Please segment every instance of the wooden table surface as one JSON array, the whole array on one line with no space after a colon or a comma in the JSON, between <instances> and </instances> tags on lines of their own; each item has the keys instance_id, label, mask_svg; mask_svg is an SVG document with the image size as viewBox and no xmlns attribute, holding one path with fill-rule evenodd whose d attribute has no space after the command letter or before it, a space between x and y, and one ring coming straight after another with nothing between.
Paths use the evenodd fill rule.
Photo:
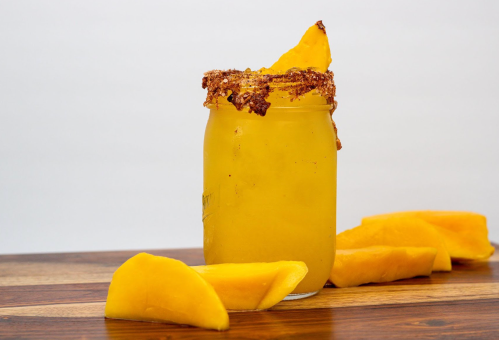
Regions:
<instances>
[{"instance_id":1,"label":"wooden table surface","mask_svg":"<svg viewBox=\"0 0 499 340\"><path fill-rule=\"evenodd\" d=\"M269 311L230 313L230 330L222 332L176 325L104 319L103 313L109 282L115 269L138 251L106 252L0 256L0 339L206 339L272 339L276 338L295 339L396 339L431 338L454 339L499 339L499 257L498 252L488 261L453 265L453 271L448 273L435 273L430 277L402 280L387 284L374 284L351 288L326 288L318 295L307 299L281 302ZM198 265L204 263L201 249L186 249L182 250L150 250L149 253L180 259L190 265Z\"/></svg>"}]
</instances>

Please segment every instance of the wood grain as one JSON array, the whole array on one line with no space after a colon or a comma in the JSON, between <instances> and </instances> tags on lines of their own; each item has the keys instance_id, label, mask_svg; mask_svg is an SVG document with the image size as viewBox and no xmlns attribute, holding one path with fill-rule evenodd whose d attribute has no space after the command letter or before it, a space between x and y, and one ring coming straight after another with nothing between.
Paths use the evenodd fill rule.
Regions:
<instances>
[{"instance_id":1,"label":"wood grain","mask_svg":"<svg viewBox=\"0 0 499 340\"><path fill-rule=\"evenodd\" d=\"M31 316L44 317L75 318L98 317L104 317L105 302L96 302L92 303L81 303L61 304L41 305L17 307L8 307L0 309L0 316Z\"/></svg>"},{"instance_id":2,"label":"wood grain","mask_svg":"<svg viewBox=\"0 0 499 340\"><path fill-rule=\"evenodd\" d=\"M38 285L84 283L110 282L113 272L126 260L140 252L141 251L122 251L117 252L75 253L64 254L64 256L57 254L21 255L8 255L0 256L0 286L15 286ZM201 249L187 249L183 250L152 250L146 251L152 254L164 256L180 259L189 265L199 265L204 264L203 254Z\"/></svg>"},{"instance_id":3,"label":"wood grain","mask_svg":"<svg viewBox=\"0 0 499 340\"><path fill-rule=\"evenodd\" d=\"M499 339L499 257L497 253L488 261L461 263L455 263L451 273L435 273L430 277L411 279L382 284L373 284L350 288L326 288L318 295L307 299L281 302L270 311L260 312L239 312L230 314L231 330L221 333L184 326L103 319L103 314L109 281L115 268L139 251L0 256L0 338L31 339L73 339L91 338L114 339L195 339L218 338L253 339L354 338L375 339L436 338L463 339L474 338ZM179 259L191 265L203 264L202 249L185 249L181 250L149 250L150 253Z\"/></svg>"},{"instance_id":4,"label":"wood grain","mask_svg":"<svg viewBox=\"0 0 499 340\"><path fill-rule=\"evenodd\" d=\"M122 263L140 251L128 251L112 253L107 252L74 254L69 254L58 262L55 259L54 254L28 255L16 255L0 256L0 286L15 286L86 283L110 282L113 273ZM185 250L149 250L150 254L172 257L183 261L190 265L196 265L205 264L201 249L187 249ZM488 261L453 263L453 275L447 277L457 278L456 271L474 271L480 267L486 267L499 262L499 255L497 251ZM435 272L431 278L446 277Z\"/></svg>"},{"instance_id":5,"label":"wood grain","mask_svg":"<svg viewBox=\"0 0 499 340\"><path fill-rule=\"evenodd\" d=\"M425 285L395 286L388 288L384 286L366 286L338 289L326 288L317 295L306 299L282 302L273 307L272 310L283 310L316 309L362 306L390 305L414 303L431 302L473 300L492 299L499 298L499 283L483 283L479 284L443 284ZM59 317L103 317L105 302L89 303L51 304L0 308L0 316L36 316Z\"/></svg>"},{"instance_id":6,"label":"wood grain","mask_svg":"<svg viewBox=\"0 0 499 340\"><path fill-rule=\"evenodd\" d=\"M236 313L231 314L231 329L225 332L218 332L189 327L166 324L112 320L101 318L55 318L21 317L16 316L0 318L0 339L13 339L416 339L497 339L499 324L497 317L499 299L489 300L424 304L407 304L394 307L390 306L355 307L336 309L302 310Z\"/></svg>"}]
</instances>

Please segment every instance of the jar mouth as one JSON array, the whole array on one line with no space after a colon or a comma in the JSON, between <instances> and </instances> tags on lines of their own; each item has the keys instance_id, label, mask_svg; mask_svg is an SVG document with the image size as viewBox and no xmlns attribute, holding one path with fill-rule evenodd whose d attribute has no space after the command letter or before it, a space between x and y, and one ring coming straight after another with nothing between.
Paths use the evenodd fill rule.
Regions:
<instances>
[{"instance_id":1,"label":"jar mouth","mask_svg":"<svg viewBox=\"0 0 499 340\"><path fill-rule=\"evenodd\" d=\"M272 104L267 110L277 111L275 110L284 111L298 112L303 111L327 111L331 113L335 108L335 104L319 104L313 105L315 104L309 105L305 104L305 105L288 106L276 105ZM209 109L212 110L212 109L217 110L223 109L224 110L229 109L233 109L238 110L231 103L227 102L224 103L225 100L223 100L217 104L218 103L211 103L205 106Z\"/></svg>"},{"instance_id":2,"label":"jar mouth","mask_svg":"<svg viewBox=\"0 0 499 340\"><path fill-rule=\"evenodd\" d=\"M224 98L238 110L248 109L249 113L253 112L264 117L272 104L267 100L271 94L280 91L289 94L289 104L313 91L324 98L327 104L319 106L329 110L333 126L336 136L337 150L343 148L337 134L337 128L332 116L338 104L334 99L336 92L336 87L334 81L334 74L329 70L323 73L312 69L303 70L294 68L282 73L270 73L271 70L264 69L257 71L245 70L247 71L229 70L225 71L213 70L205 73L202 82L202 88L208 91L204 106L209 107L214 107L218 109L220 105L229 105L220 103L220 98ZM283 110L304 110L306 105L281 105L273 105L272 109ZM306 110L313 110L309 106Z\"/></svg>"},{"instance_id":3,"label":"jar mouth","mask_svg":"<svg viewBox=\"0 0 499 340\"><path fill-rule=\"evenodd\" d=\"M208 106L213 103L220 105L219 99L224 98L238 109L248 108L250 113L253 112L264 117L271 104L267 99L271 93L278 91L284 92L288 94L290 103L309 93L314 91L325 99L328 104L335 104L334 100L336 89L334 82L334 74L329 70L323 73L310 68L305 70L295 68L289 70L284 73L270 73L271 70L263 69L256 71L252 71L248 69L246 71L232 70L223 71L219 70L210 71L205 73L202 82L202 87L208 91L204 106ZM296 105L289 105L290 108Z\"/></svg>"}]
</instances>

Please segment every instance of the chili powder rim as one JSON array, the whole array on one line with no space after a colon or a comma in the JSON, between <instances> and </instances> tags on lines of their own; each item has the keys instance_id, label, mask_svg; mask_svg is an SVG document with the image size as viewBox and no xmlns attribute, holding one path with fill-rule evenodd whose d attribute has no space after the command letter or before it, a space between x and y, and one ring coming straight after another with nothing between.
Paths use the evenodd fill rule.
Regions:
<instances>
[{"instance_id":1,"label":"chili powder rim","mask_svg":"<svg viewBox=\"0 0 499 340\"><path fill-rule=\"evenodd\" d=\"M264 69L257 71L252 71L249 69L242 71L233 69L229 70L214 70L206 72L202 80L202 88L207 90L207 96L204 104L205 107L215 102L217 109L220 97L225 98L240 111L247 107L250 113L254 113L261 116L265 116L268 109L272 104L266 101L271 92L276 90L287 92L290 97L291 102L314 90L326 99L327 103L331 105L330 113L332 119L332 115L337 107L337 103L334 99L336 92L336 87L334 81L334 74L332 71L320 72L310 68L305 70L293 68L283 73L271 74L267 74ZM341 144L340 139L336 138L337 150L341 150ZM333 127L337 137L337 129L333 119L332 121Z\"/></svg>"}]
</instances>

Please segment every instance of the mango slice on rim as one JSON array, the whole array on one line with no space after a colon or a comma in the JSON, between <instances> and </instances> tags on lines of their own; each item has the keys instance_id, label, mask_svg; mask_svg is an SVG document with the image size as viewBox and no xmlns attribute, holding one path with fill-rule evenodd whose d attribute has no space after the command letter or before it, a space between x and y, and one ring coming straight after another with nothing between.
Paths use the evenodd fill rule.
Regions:
<instances>
[{"instance_id":1,"label":"mango slice on rim","mask_svg":"<svg viewBox=\"0 0 499 340\"><path fill-rule=\"evenodd\" d=\"M328 39L325 28L320 20L306 31L297 46L296 46L281 56L270 68L271 71L276 72L284 72L292 68L299 68L301 69L314 68L321 72L326 72L332 60Z\"/></svg>"}]
</instances>

